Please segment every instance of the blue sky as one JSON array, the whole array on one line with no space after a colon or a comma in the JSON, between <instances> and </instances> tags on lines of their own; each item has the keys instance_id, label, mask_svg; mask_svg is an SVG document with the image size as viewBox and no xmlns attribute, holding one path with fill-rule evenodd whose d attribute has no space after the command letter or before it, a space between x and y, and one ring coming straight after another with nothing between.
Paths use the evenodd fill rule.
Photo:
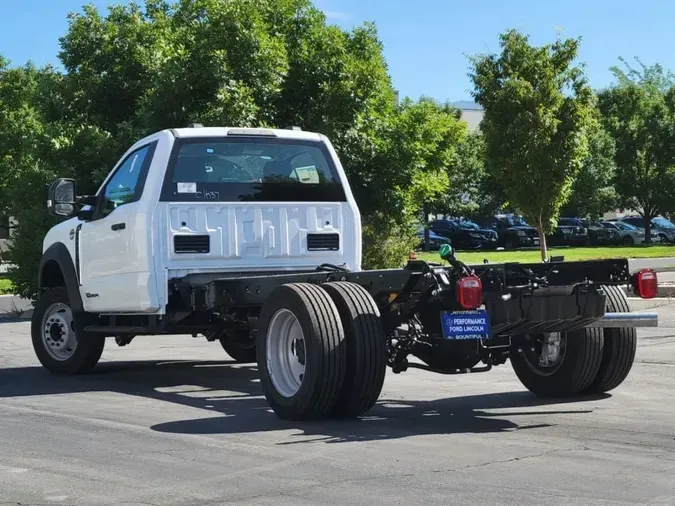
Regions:
<instances>
[{"instance_id":1,"label":"blue sky","mask_svg":"<svg viewBox=\"0 0 675 506\"><path fill-rule=\"evenodd\" d=\"M451 101L469 99L471 84L466 74L468 65L466 55L498 49L498 34L511 26L530 34L533 42L538 44L554 41L558 29L564 36L583 37L580 59L586 63L588 76L595 89L611 83L610 66L616 64L620 55L628 59L638 56L646 63L658 62L675 71L675 54L672 50L672 26L675 19L675 1L671 0L493 0L469 1L444 0L315 0L316 5L325 11L330 22L349 28L364 21L376 21L394 84L403 96L418 98L423 95ZM85 0L0 0L0 52L18 65L30 60L37 64L57 63L58 39L67 29L66 15L70 11L79 11ZM122 0L89 0L103 9Z\"/></svg>"}]
</instances>

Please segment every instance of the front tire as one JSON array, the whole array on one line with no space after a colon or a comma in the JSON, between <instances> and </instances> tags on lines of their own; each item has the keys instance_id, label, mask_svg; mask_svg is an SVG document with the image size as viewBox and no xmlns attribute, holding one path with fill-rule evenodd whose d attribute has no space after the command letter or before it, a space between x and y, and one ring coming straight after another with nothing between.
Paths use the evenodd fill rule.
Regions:
<instances>
[{"instance_id":1,"label":"front tire","mask_svg":"<svg viewBox=\"0 0 675 506\"><path fill-rule=\"evenodd\" d=\"M386 337L377 305L368 291L358 284L346 282L332 282L321 285L328 293L338 309L344 330L347 350L346 373L341 393L332 414L338 417L356 417L370 410L376 403L381 393L386 373L387 358Z\"/></svg>"},{"instance_id":2,"label":"front tire","mask_svg":"<svg viewBox=\"0 0 675 506\"><path fill-rule=\"evenodd\" d=\"M282 419L296 421L316 420L329 416L335 407L341 395L347 358L345 335L338 310L326 291L316 285L304 283L295 283L278 286L270 295L263 306L259 319L259 330L257 338L257 359L263 392L272 410Z\"/></svg>"},{"instance_id":3,"label":"front tire","mask_svg":"<svg viewBox=\"0 0 675 506\"><path fill-rule=\"evenodd\" d=\"M559 398L572 397L580 394L588 389L594 380L599 370L603 355L603 346L604 342L602 329L589 328L560 334L559 354L550 365L541 365L548 360L549 356L544 357L543 344L539 346L540 342L549 339L554 334L538 336L536 340L527 342L523 347L523 353L515 354L511 357L512 366L518 378L525 387L539 397Z\"/></svg>"},{"instance_id":4,"label":"front tire","mask_svg":"<svg viewBox=\"0 0 675 506\"><path fill-rule=\"evenodd\" d=\"M249 337L248 331L230 331L221 333L218 339L222 347L227 354L238 363L255 363L257 359L257 355L255 341Z\"/></svg>"},{"instance_id":5,"label":"front tire","mask_svg":"<svg viewBox=\"0 0 675 506\"><path fill-rule=\"evenodd\" d=\"M61 374L78 374L88 372L97 364L101 356L105 343L105 336L91 333L85 333L75 321L75 315L70 305L66 287L54 287L45 292L39 299L35 307L31 323L31 332L33 348L40 363L52 373Z\"/></svg>"},{"instance_id":6,"label":"front tire","mask_svg":"<svg viewBox=\"0 0 675 506\"><path fill-rule=\"evenodd\" d=\"M595 378L588 390L589 393L604 393L616 388L625 380L632 368L636 354L637 342L637 333L635 328L628 327L626 328L610 328L598 329L604 333L604 348L601 365ZM625 293L617 286L604 286L603 288L606 293L606 312L630 312L629 304Z\"/></svg>"}]
</instances>

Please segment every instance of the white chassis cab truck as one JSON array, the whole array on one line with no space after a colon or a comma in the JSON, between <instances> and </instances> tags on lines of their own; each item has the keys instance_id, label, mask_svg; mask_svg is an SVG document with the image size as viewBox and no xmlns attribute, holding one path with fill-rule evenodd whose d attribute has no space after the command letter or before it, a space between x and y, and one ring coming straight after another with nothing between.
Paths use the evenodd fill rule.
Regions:
<instances>
[{"instance_id":1,"label":"white chassis cab truck","mask_svg":"<svg viewBox=\"0 0 675 506\"><path fill-rule=\"evenodd\" d=\"M656 274L649 269L630 274L626 259L566 263L561 257L548 262L467 265L456 259L450 246L442 248L439 263L411 260L401 269L361 270L361 217L337 154L326 136L292 129L211 128L198 125L156 132L129 147L94 195L78 196L73 179L58 179L49 186L47 207L52 214L67 218L46 233L39 273L40 294L32 321L32 342L39 361L53 373L75 374L90 371L99 361L107 337L123 347L138 335L185 334L217 341L235 361L258 365L263 392L275 413L284 419L299 420L358 416L371 409L380 395L387 367L397 374L414 367L442 374L485 372L509 360L523 385L539 396L563 397L604 392L617 387L629 374L636 351L636 327L657 326L655 313L631 313L623 287L644 298L657 296Z\"/></svg>"}]
</instances>

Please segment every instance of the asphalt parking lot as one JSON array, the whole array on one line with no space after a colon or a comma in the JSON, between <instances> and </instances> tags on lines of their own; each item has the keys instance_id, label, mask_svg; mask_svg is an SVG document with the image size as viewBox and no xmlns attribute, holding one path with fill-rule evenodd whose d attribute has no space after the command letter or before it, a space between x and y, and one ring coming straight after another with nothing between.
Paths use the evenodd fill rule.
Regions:
<instances>
[{"instance_id":1,"label":"asphalt parking lot","mask_svg":"<svg viewBox=\"0 0 675 506\"><path fill-rule=\"evenodd\" d=\"M218 345L187 337L143 337L120 349L111 340L95 373L84 377L52 377L38 366L29 342L29 323L0 323L0 504L144 505L241 504L299 505L452 504L675 504L675 304L655 309L661 315L660 329L642 329L637 361L626 383L604 398L565 402L540 401L523 390L508 364L485 374L446 377L418 371L388 376L380 403L361 421L296 424L279 421L267 408L253 367L233 365Z\"/></svg>"}]
</instances>

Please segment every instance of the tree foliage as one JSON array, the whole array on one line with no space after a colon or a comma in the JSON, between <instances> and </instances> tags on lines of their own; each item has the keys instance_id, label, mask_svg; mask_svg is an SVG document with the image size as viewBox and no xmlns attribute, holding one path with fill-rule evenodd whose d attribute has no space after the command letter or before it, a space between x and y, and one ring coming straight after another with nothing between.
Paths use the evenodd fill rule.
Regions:
<instances>
[{"instance_id":1,"label":"tree foliage","mask_svg":"<svg viewBox=\"0 0 675 506\"><path fill-rule=\"evenodd\" d=\"M581 67L575 65L579 43L576 39L558 40L553 44L536 47L530 44L528 37L512 29L500 35L501 53L480 55L472 58L473 68L470 75L474 85L474 99L486 109L481 127L486 139L488 163L496 178L503 187L510 202L522 211L527 220L538 226L542 247L542 258L546 258L545 234L556 220L561 207L569 197L574 180L588 152L586 135L592 108L592 93L586 82Z\"/></svg>"},{"instance_id":2,"label":"tree foliage","mask_svg":"<svg viewBox=\"0 0 675 506\"><path fill-rule=\"evenodd\" d=\"M69 16L68 32L60 39L63 73L26 66L10 70L0 62L0 195L6 212L20 221L6 259L17 267L9 273L21 295L34 296L37 291L37 269L44 233L54 222L44 209L44 186L55 177L76 177L81 192L94 192L120 155L136 140L152 132L197 122L207 125L287 127L293 125L326 134L334 143L353 187L365 223L366 267L389 267L399 263L412 241L417 210L442 196L449 186L447 168L456 157L456 146L467 132L454 109L427 99L397 105L375 26L368 23L348 31L327 24L325 15L307 0L180 0L172 4L165 0L147 0L143 6L134 3L111 7L106 15L90 5ZM25 195L29 190L33 196L28 204Z\"/></svg>"},{"instance_id":3,"label":"tree foliage","mask_svg":"<svg viewBox=\"0 0 675 506\"><path fill-rule=\"evenodd\" d=\"M561 210L561 215L570 216L589 217L594 220L601 218L604 213L612 209L616 209L619 204L618 198L614 186L614 161L615 147L613 139L602 125L599 113L596 109L593 120L588 130L588 152L572 185L570 197Z\"/></svg>"},{"instance_id":4,"label":"tree foliage","mask_svg":"<svg viewBox=\"0 0 675 506\"><path fill-rule=\"evenodd\" d=\"M617 84L599 93L598 100L605 127L615 141L616 148L614 160L615 164L614 185L622 206L638 210L645 219L647 241L651 240L651 219L663 211L673 209L675 180L675 89L672 85L672 78L659 66L644 67L643 72L630 71L626 73L616 70Z\"/></svg>"}]
</instances>

